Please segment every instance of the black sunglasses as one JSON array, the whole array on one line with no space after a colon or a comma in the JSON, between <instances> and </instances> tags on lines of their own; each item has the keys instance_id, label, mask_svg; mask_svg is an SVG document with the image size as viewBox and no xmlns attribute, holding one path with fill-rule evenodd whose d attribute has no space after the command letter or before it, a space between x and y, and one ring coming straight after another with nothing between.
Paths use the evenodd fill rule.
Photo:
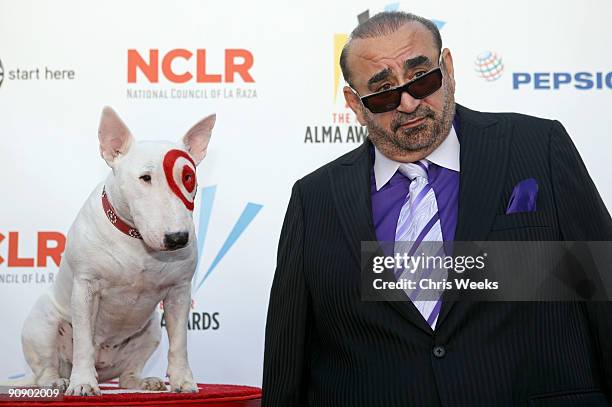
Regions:
<instances>
[{"instance_id":1,"label":"black sunglasses","mask_svg":"<svg viewBox=\"0 0 612 407\"><path fill-rule=\"evenodd\" d=\"M422 75L411 80L403 85L368 95L360 98L363 105L373 113L382 113L391 111L395 109L400 105L402 93L406 92L415 99L423 99L439 90L442 85L443 74L440 67L436 67Z\"/></svg>"}]
</instances>

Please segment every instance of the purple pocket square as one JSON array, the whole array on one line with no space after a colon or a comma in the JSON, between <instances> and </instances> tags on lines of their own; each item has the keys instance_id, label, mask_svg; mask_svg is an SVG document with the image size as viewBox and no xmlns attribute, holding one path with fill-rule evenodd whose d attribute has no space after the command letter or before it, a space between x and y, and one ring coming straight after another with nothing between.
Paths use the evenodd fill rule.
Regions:
<instances>
[{"instance_id":1,"label":"purple pocket square","mask_svg":"<svg viewBox=\"0 0 612 407\"><path fill-rule=\"evenodd\" d=\"M517 184L515 186L512 193L506 210L506 214L525 212L536 212L536 205L538 190L538 183L534 178L530 178L521 181Z\"/></svg>"}]
</instances>

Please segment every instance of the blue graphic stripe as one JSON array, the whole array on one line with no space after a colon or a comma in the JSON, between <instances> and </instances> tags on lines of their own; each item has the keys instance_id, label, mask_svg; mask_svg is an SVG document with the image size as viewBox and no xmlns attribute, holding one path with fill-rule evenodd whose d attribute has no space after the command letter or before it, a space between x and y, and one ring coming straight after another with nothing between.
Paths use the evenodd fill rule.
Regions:
<instances>
[{"instance_id":1,"label":"blue graphic stripe","mask_svg":"<svg viewBox=\"0 0 612 407\"><path fill-rule=\"evenodd\" d=\"M246 206L241 215L231 231L223 245L202 279L196 288L197 291L202 285L206 279L216 267L251 222L263 206L262 205L249 202Z\"/></svg>"},{"instance_id":2,"label":"blue graphic stripe","mask_svg":"<svg viewBox=\"0 0 612 407\"><path fill-rule=\"evenodd\" d=\"M9 380L13 380L21 378L25 376L25 373L18 373L20 374L15 374L8 377Z\"/></svg>"},{"instance_id":3,"label":"blue graphic stripe","mask_svg":"<svg viewBox=\"0 0 612 407\"><path fill-rule=\"evenodd\" d=\"M197 280L198 273L203 256L203 250L208 228L213 206L217 186L215 185L203 188L201 195L202 196L201 200L199 224L198 229L198 262L196 267L196 271L192 280L193 286Z\"/></svg>"},{"instance_id":4,"label":"blue graphic stripe","mask_svg":"<svg viewBox=\"0 0 612 407\"><path fill-rule=\"evenodd\" d=\"M385 6L384 10L388 12L398 11L399 9L399 3L397 2L395 3L390 3Z\"/></svg>"},{"instance_id":5,"label":"blue graphic stripe","mask_svg":"<svg viewBox=\"0 0 612 407\"><path fill-rule=\"evenodd\" d=\"M438 20L432 19L431 20L436 26L440 31L446 23L446 22Z\"/></svg>"}]
</instances>

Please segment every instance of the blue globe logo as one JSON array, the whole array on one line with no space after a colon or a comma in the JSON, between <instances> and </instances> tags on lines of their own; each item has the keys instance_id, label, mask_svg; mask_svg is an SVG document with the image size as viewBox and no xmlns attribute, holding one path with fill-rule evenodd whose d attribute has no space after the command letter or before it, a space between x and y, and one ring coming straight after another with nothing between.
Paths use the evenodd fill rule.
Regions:
<instances>
[{"instance_id":1,"label":"blue globe logo","mask_svg":"<svg viewBox=\"0 0 612 407\"><path fill-rule=\"evenodd\" d=\"M478 76L488 81L493 81L499 79L502 75L504 67L502 58L494 52L490 51L486 51L477 56L475 63L475 70Z\"/></svg>"}]
</instances>

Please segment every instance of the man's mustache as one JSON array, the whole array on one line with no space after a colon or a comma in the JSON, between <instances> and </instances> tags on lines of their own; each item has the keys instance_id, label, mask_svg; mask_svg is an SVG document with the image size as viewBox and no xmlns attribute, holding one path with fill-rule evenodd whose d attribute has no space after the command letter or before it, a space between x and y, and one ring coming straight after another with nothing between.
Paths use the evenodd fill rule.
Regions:
<instances>
[{"instance_id":1,"label":"man's mustache","mask_svg":"<svg viewBox=\"0 0 612 407\"><path fill-rule=\"evenodd\" d=\"M420 106L418 109L411 113L398 112L396 116L393 120L391 124L391 129L395 132L400 127L407 122L415 120L415 119L430 118L435 119L435 112L428 107L424 106Z\"/></svg>"}]
</instances>

